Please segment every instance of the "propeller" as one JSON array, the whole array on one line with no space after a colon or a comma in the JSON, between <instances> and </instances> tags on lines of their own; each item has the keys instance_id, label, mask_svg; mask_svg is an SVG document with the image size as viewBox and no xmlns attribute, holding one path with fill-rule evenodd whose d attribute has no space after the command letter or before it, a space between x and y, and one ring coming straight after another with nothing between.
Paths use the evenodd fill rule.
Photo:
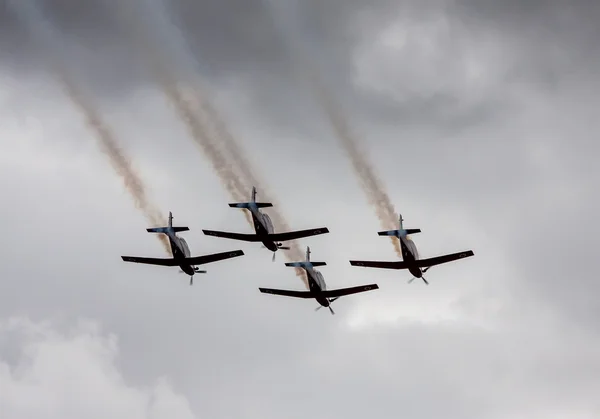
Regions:
<instances>
[{"instance_id":1,"label":"propeller","mask_svg":"<svg viewBox=\"0 0 600 419\"><path fill-rule=\"evenodd\" d=\"M275 243L278 249L286 250L290 250L290 247L284 246L283 247L282 243ZM275 262L276 254L276 252L273 252L272 262ZM261 247L266 248L264 245Z\"/></svg>"},{"instance_id":2,"label":"propeller","mask_svg":"<svg viewBox=\"0 0 600 419\"><path fill-rule=\"evenodd\" d=\"M423 275L421 275L421 279L423 280L426 285L429 285L429 283L425 278ZM422 273L422 274L426 272L432 267L430 266L425 268L421 271ZM409 284L413 282L416 278L415 276L408 281Z\"/></svg>"},{"instance_id":3,"label":"propeller","mask_svg":"<svg viewBox=\"0 0 600 419\"><path fill-rule=\"evenodd\" d=\"M429 286L429 283L425 278L424 276L421 276L421 278L427 286L428 284ZM412 283L416 278L417 277L415 277L411 278L408 282L408 284Z\"/></svg>"},{"instance_id":4,"label":"propeller","mask_svg":"<svg viewBox=\"0 0 600 419\"><path fill-rule=\"evenodd\" d=\"M332 308L331 306L331 302L332 303L338 299L339 298L340 298L339 296L332 299L328 299L328 300L330 304L328 307L332 315L336 314L335 313ZM314 310L317 311L323 307L324 306L320 305Z\"/></svg>"}]
</instances>

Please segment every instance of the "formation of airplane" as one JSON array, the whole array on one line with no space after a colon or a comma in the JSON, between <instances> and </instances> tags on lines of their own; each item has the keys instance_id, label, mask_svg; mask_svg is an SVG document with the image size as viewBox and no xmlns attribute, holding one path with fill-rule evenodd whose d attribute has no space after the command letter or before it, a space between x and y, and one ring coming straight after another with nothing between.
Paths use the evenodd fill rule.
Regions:
<instances>
[{"instance_id":1,"label":"formation of airplane","mask_svg":"<svg viewBox=\"0 0 600 419\"><path fill-rule=\"evenodd\" d=\"M467 257L474 256L474 252L470 250L424 259L420 258L415 244L408 235L421 232L421 229L404 229L402 215L399 216L399 229L395 230L383 231L378 232L379 236L396 236L400 242L403 257L403 261L369 261L351 260L350 265L355 266L399 270L406 269L414 276L407 282L411 283L416 278L421 278L425 284L429 284L423 275L428 270L433 266L450 262Z\"/></svg>"},{"instance_id":2,"label":"formation of airplane","mask_svg":"<svg viewBox=\"0 0 600 419\"><path fill-rule=\"evenodd\" d=\"M272 221L268 215L260 211L261 208L273 207L272 203L256 201L257 188L253 187L250 202L230 203L229 207L247 210L251 213L255 231L254 235L210 230L203 230L205 235L249 242L262 242L263 246L273 252L273 261L278 249L290 249L281 243L301 238L329 233L326 227L286 232L275 233ZM403 225L403 216L399 216L399 229L378 232L379 236L394 236L400 241L403 261L379 261L349 260L352 266L400 270L406 269L414 276L407 282L411 283L414 279L419 278L429 285L423 274L434 266L473 256L474 252L470 250L423 259L419 255L417 248L409 235L422 232L419 228L405 229ZM168 227L147 228L147 232L164 234L168 237L172 254L172 258L158 258L122 256L122 261L163 266L178 266L182 271L190 276L190 285L193 285L193 278L196 273L207 273L197 267L201 265L245 255L242 250L231 251L192 257L187 243L184 238L177 236L178 232L188 231L189 227L173 227L173 213L169 212ZM306 259L302 261L285 263L287 267L301 268L306 272L309 290L304 291L263 288L258 288L261 293L290 297L316 300L319 304L316 310L326 306L334 314L331 304L343 296L379 289L378 284L372 284L328 290L323 275L314 267L325 266L325 262L310 261L310 247L306 247Z\"/></svg>"},{"instance_id":3,"label":"formation of airplane","mask_svg":"<svg viewBox=\"0 0 600 419\"><path fill-rule=\"evenodd\" d=\"M275 233L273 225L269 215L261 212L260 209L274 206L269 202L256 202L256 196L257 192L256 187L252 187L252 192L251 201L242 203L230 203L229 207L247 210L251 213L255 231L255 234L248 234L227 232L210 230L203 230L205 235L249 242L262 242L263 246L273 252L273 262L275 259L276 251L280 249L289 250L289 247L284 246L281 242L293 240L306 237L330 233L326 227L279 233Z\"/></svg>"}]
</instances>

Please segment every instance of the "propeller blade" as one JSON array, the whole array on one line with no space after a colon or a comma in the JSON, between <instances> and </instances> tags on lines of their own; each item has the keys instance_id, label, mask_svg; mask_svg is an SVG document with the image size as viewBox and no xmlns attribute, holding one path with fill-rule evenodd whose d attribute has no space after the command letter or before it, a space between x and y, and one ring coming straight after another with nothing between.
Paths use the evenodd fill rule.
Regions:
<instances>
[{"instance_id":1,"label":"propeller blade","mask_svg":"<svg viewBox=\"0 0 600 419\"><path fill-rule=\"evenodd\" d=\"M335 315L335 313L331 307L332 306L328 306L329 309L332 315Z\"/></svg>"},{"instance_id":2,"label":"propeller blade","mask_svg":"<svg viewBox=\"0 0 600 419\"><path fill-rule=\"evenodd\" d=\"M429 285L428 281L422 276L422 278L421 279L426 283L424 284Z\"/></svg>"},{"instance_id":3,"label":"propeller blade","mask_svg":"<svg viewBox=\"0 0 600 419\"><path fill-rule=\"evenodd\" d=\"M319 306L314 310L317 311L323 307L321 305Z\"/></svg>"},{"instance_id":4,"label":"propeller blade","mask_svg":"<svg viewBox=\"0 0 600 419\"><path fill-rule=\"evenodd\" d=\"M276 252L273 252L272 261L273 262L275 262L276 254Z\"/></svg>"},{"instance_id":5,"label":"propeller blade","mask_svg":"<svg viewBox=\"0 0 600 419\"><path fill-rule=\"evenodd\" d=\"M408 282L408 284L412 283L414 281L415 277L411 278Z\"/></svg>"}]
</instances>

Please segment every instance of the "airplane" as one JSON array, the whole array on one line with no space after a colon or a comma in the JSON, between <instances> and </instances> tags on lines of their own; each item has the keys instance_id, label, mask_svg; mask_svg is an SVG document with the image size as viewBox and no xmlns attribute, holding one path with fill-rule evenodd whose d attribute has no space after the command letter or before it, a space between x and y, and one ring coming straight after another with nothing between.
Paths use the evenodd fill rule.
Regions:
<instances>
[{"instance_id":1,"label":"airplane","mask_svg":"<svg viewBox=\"0 0 600 419\"><path fill-rule=\"evenodd\" d=\"M316 311L323 307L328 307L332 315L335 313L331 307L331 303L343 296L379 289L377 284L362 285L354 287L331 290L327 290L322 273L313 268L319 266L325 266L326 262L310 262L310 255L311 252L309 247L306 248L306 260L301 262L295 262L285 263L287 267L302 268L306 271L309 285L309 291L301 291L285 290L265 288L259 288L260 292L269 294L300 298L315 298L320 305L314 310Z\"/></svg>"},{"instance_id":2,"label":"airplane","mask_svg":"<svg viewBox=\"0 0 600 419\"><path fill-rule=\"evenodd\" d=\"M404 229L402 215L399 216L399 230L382 231L378 232L379 236L396 236L400 241L403 257L403 261L365 261L351 260L350 265L355 266L390 269L408 269L413 276L407 283L411 283L415 278L421 278L426 285L430 285L423 275L423 274L433 266L450 262L467 257L474 256L474 252L471 250L424 259L420 259L415 243L407 235L421 232L421 229Z\"/></svg>"},{"instance_id":3,"label":"airplane","mask_svg":"<svg viewBox=\"0 0 600 419\"><path fill-rule=\"evenodd\" d=\"M267 202L256 202L257 189L253 185L251 202L239 203L229 203L229 207L249 210L251 212L255 230L255 234L247 234L226 232L209 230L202 230L206 235L248 242L262 242L263 246L273 252L273 262L275 259L276 251L280 249L289 250L290 248L283 245L281 242L288 241L311 236L330 233L327 227L280 233L275 233L272 221L268 214L260 212L260 208L272 207L274 204Z\"/></svg>"},{"instance_id":4,"label":"airplane","mask_svg":"<svg viewBox=\"0 0 600 419\"><path fill-rule=\"evenodd\" d=\"M174 227L172 224L173 217L172 212L169 212L168 227L147 228L147 231L151 233L159 233L166 234L169 240L173 257L171 258L153 258L126 256L122 256L122 261L164 266L179 266L182 272L190 275L190 285L193 285L193 276L197 273L208 273L204 270L199 270L196 265L200 265L214 262L244 255L243 250L238 250L194 257L190 257L190 251L187 243L185 239L176 235L177 232L188 231L189 227Z\"/></svg>"}]
</instances>

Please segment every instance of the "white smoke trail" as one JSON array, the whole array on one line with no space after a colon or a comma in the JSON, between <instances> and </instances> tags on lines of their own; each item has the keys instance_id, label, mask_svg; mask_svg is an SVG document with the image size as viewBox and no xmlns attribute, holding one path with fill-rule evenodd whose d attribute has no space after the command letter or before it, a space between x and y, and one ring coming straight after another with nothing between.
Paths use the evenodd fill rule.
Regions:
<instances>
[{"instance_id":1,"label":"white smoke trail","mask_svg":"<svg viewBox=\"0 0 600 419\"><path fill-rule=\"evenodd\" d=\"M45 18L34 1L22 0L12 1L12 6L19 17L25 22L36 38L48 48L49 52L47 56L51 69L59 81L65 93L82 114L87 126L91 129L97 140L101 150L109 159L114 170L121 178L126 189L132 197L137 208L143 212L149 223L155 226L163 226L167 223L158 209L148 199L145 186L133 168L131 161L119 146L116 137L107 124L106 125L92 104L91 100L79 89L73 81L73 77L64 66L64 61L60 59L60 51L64 50L59 47L60 34L56 31L51 22ZM157 235L167 253L171 252L169 241L164 235Z\"/></svg>"}]
</instances>

